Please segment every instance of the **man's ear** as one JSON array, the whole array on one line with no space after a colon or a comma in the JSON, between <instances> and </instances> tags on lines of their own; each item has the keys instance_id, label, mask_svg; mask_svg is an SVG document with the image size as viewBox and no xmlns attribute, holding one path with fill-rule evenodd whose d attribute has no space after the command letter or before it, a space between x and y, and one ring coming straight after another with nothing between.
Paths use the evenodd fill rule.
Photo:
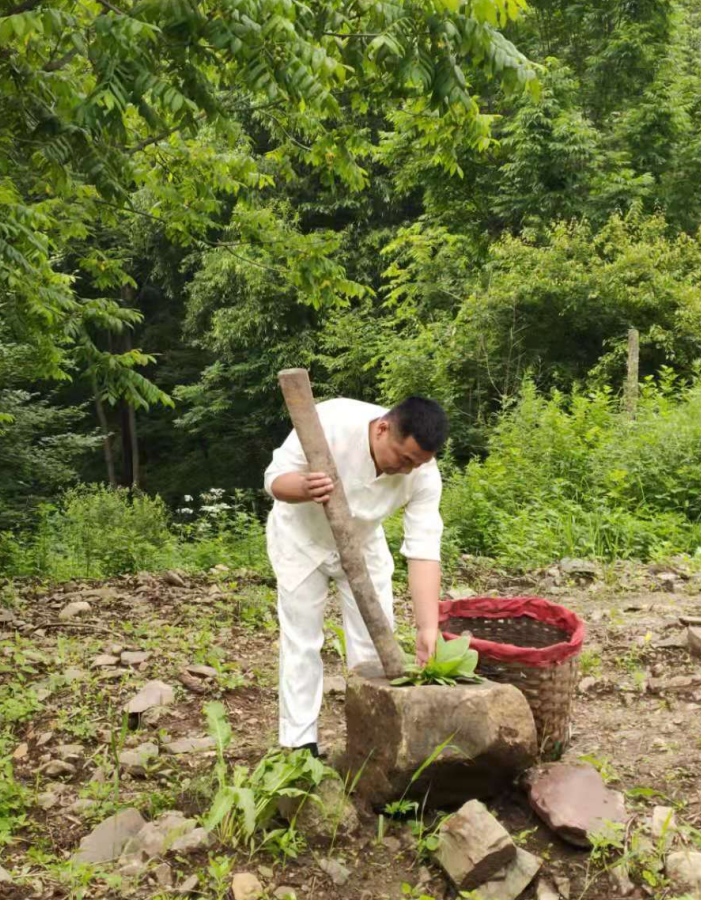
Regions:
<instances>
[{"instance_id":1,"label":"man's ear","mask_svg":"<svg viewBox=\"0 0 701 900\"><path fill-rule=\"evenodd\" d=\"M384 418L380 418L377 424L377 428L376 432L378 436L383 435L388 433L390 429L390 424L388 420Z\"/></svg>"}]
</instances>

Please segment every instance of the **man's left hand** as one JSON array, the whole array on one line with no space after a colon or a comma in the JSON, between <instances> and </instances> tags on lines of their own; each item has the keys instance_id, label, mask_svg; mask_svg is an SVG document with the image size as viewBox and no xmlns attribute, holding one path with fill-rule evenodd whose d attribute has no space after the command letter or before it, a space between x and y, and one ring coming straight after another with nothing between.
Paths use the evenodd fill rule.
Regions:
<instances>
[{"instance_id":1,"label":"man's left hand","mask_svg":"<svg viewBox=\"0 0 701 900\"><path fill-rule=\"evenodd\" d=\"M417 632L416 645L416 660L419 665L424 666L428 660L435 652L438 632L438 628L428 628L426 629L421 629Z\"/></svg>"}]
</instances>

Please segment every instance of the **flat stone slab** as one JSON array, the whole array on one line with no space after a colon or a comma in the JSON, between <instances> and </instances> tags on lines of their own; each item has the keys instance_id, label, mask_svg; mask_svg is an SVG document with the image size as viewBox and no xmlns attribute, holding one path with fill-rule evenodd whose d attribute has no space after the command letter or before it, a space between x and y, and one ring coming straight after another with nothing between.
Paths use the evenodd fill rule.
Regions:
<instances>
[{"instance_id":1,"label":"flat stone slab","mask_svg":"<svg viewBox=\"0 0 701 900\"><path fill-rule=\"evenodd\" d=\"M525 775L524 782L532 808L544 822L566 841L580 847L590 847L589 834L603 830L608 822L625 824L628 818L623 795L606 787L600 774L593 766L562 763L551 763L534 768Z\"/></svg>"},{"instance_id":2,"label":"flat stone slab","mask_svg":"<svg viewBox=\"0 0 701 900\"><path fill-rule=\"evenodd\" d=\"M127 842L140 831L146 823L138 810L131 808L120 811L102 822L88 835L82 839L78 850L73 857L73 862L90 863L107 862L118 858Z\"/></svg>"},{"instance_id":3,"label":"flat stone slab","mask_svg":"<svg viewBox=\"0 0 701 900\"><path fill-rule=\"evenodd\" d=\"M454 814L450 816L441 824L438 834L439 842L434 857L459 891L472 891L487 882L515 858L516 848L506 830L481 802L473 800L466 803Z\"/></svg>"},{"instance_id":4,"label":"flat stone slab","mask_svg":"<svg viewBox=\"0 0 701 900\"><path fill-rule=\"evenodd\" d=\"M128 713L139 714L155 706L166 706L174 702L174 692L172 687L159 680L155 680L147 683L124 707Z\"/></svg>"},{"instance_id":5,"label":"flat stone slab","mask_svg":"<svg viewBox=\"0 0 701 900\"><path fill-rule=\"evenodd\" d=\"M412 686L392 687L376 666L367 664L351 671L348 681L345 704L347 728L345 764L350 771L357 772L364 766L356 791L374 804L382 804L405 795L421 799L428 793L432 805L456 806L468 799L491 797L536 761L537 748L536 731L532 713L524 695L512 685L488 682L450 686ZM444 741L449 742L438 758L412 783L412 776Z\"/></svg>"}]
</instances>

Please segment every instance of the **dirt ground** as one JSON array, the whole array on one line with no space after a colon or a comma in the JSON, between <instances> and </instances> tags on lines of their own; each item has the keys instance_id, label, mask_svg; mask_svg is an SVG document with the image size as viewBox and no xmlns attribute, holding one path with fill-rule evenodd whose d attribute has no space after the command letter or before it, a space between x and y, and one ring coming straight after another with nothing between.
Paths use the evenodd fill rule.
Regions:
<instances>
[{"instance_id":1,"label":"dirt ground","mask_svg":"<svg viewBox=\"0 0 701 900\"><path fill-rule=\"evenodd\" d=\"M72 583L53 588L37 584L5 585L0 610L0 710L13 730L10 751L16 780L24 789L25 818L0 852L0 865L12 873L13 883L0 883L0 896L9 900L125 896L151 898L173 896L191 874L199 877L191 896L215 899L226 896L233 872L255 872L271 898L282 884L293 890L298 900L394 900L403 896L438 898L455 896L438 868L417 858L415 841L406 822L385 820L384 839L378 841L378 816L372 809L360 808L361 828L353 838L339 841L331 852L352 874L338 887L318 864L325 852L311 849L285 862L261 850L252 856L219 845L193 854L168 856L174 875L174 893L156 887L149 872L135 881L118 881L104 872L82 882L65 865L84 835L119 807L137 806L148 820L167 808L202 815L210 805L214 751L160 757L140 776L121 775L116 794L113 780L100 784L117 752L148 740L160 744L178 737L206 735L203 705L214 698L224 702L233 731L228 762L253 765L276 743L277 634L274 611L274 586L252 573L221 571L200 579L184 576L183 587L151 575L124 577L101 583ZM570 607L586 620L587 630L580 685L575 698L572 737L565 759L588 758L615 789L625 792L631 817L628 834L644 834L646 820L654 804L675 806L690 835L701 835L701 682L673 676L701 676L701 665L684 647L680 615L701 616L701 575L686 563L646 567L622 564L581 574L567 564L514 579L480 561L465 559L465 569L452 594L538 595ZM623 895L605 873L587 887L588 853L565 844L540 823L516 787L489 805L519 845L544 858L544 873L569 880L571 900L613 900ZM123 706L147 680L158 679L175 688L175 700L153 724L122 732ZM332 750L344 744L343 694L327 694L324 701L320 734L321 747ZM327 677L343 675L332 602L324 657ZM95 666L96 657L123 649L151 653L145 663ZM70 771L52 777L42 769L64 744L74 745ZM633 897L672 898L661 877L656 885L637 885ZM181 677L184 665L211 664L219 671L215 678ZM409 603L401 596L397 602L400 638L410 634ZM59 620L59 612L72 601L86 601L91 607L70 620ZM22 814L7 801L0 785L0 817ZM209 861L225 858L224 876L213 871ZM78 798L95 801L79 812L72 808ZM536 897L535 884L522 897Z\"/></svg>"}]
</instances>

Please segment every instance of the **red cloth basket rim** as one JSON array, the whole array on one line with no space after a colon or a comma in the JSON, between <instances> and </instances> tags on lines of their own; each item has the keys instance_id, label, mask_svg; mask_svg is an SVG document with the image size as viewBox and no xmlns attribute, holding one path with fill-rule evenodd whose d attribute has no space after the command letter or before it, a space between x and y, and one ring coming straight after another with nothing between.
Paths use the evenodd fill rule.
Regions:
<instances>
[{"instance_id":1,"label":"red cloth basket rim","mask_svg":"<svg viewBox=\"0 0 701 900\"><path fill-rule=\"evenodd\" d=\"M526 647L489 641L470 636L470 646L489 659L538 667L562 663L580 653L585 635L585 623L571 610L542 598L526 596L509 598L481 597L441 601L438 624L442 624L451 618L487 618L502 619L526 616L556 627L568 634L570 639L542 648ZM460 636L447 632L442 632L445 639L453 639Z\"/></svg>"}]
</instances>

